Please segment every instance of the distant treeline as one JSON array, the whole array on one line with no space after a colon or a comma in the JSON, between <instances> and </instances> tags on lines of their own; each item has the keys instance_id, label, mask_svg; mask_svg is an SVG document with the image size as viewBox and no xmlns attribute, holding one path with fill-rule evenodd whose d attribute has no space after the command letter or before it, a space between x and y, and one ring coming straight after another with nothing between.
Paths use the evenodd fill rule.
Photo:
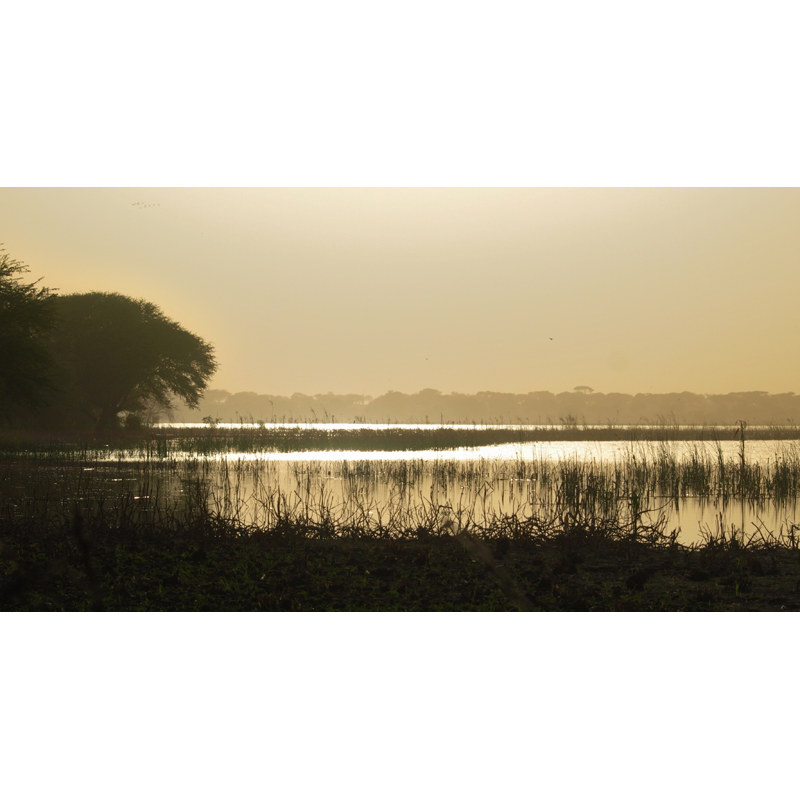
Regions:
<instances>
[{"instance_id":1,"label":"distant treeline","mask_svg":"<svg viewBox=\"0 0 800 800\"><path fill-rule=\"evenodd\" d=\"M253 392L232 393L222 390L207 390L197 410L178 405L174 417L176 421L199 422L206 418L227 422L247 421L260 422L360 422L554 424L709 424L734 425L740 420L762 425L785 425L800 421L800 397L793 393L741 392L718 395L703 395L686 392L665 394L606 394L584 390L556 394L544 391L521 394L482 392L471 395L455 393L444 394L432 388L413 394L390 392L378 397L327 394L307 395L296 393L291 396L260 395Z\"/></svg>"}]
</instances>

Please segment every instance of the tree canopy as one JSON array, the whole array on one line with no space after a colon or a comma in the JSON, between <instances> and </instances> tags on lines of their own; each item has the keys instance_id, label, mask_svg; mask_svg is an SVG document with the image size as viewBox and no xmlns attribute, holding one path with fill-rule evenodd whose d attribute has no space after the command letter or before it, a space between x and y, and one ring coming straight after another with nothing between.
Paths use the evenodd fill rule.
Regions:
<instances>
[{"instance_id":1,"label":"tree canopy","mask_svg":"<svg viewBox=\"0 0 800 800\"><path fill-rule=\"evenodd\" d=\"M54 296L48 288L38 286L39 281L25 283L20 276L29 271L28 267L0 249L0 415L7 417L13 409L23 406L34 408L43 405L46 392L54 387L51 378L53 363L47 335L54 323Z\"/></svg>"},{"instance_id":2,"label":"tree canopy","mask_svg":"<svg viewBox=\"0 0 800 800\"><path fill-rule=\"evenodd\" d=\"M140 411L153 401L170 408L175 398L180 398L190 407L195 408L217 366L213 346L169 318L153 303L115 293L93 292L55 297L58 319L55 339L61 362L65 367L63 379L75 405L100 427L116 425L119 413Z\"/></svg>"}]
</instances>

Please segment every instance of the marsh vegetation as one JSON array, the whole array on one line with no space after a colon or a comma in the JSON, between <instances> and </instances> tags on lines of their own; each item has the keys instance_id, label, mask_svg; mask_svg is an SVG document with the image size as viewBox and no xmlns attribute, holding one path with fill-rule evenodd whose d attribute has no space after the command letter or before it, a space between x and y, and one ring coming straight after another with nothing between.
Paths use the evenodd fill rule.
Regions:
<instances>
[{"instance_id":1,"label":"marsh vegetation","mask_svg":"<svg viewBox=\"0 0 800 800\"><path fill-rule=\"evenodd\" d=\"M212 570L219 569L219 585L229 585L233 563L249 587L246 608L458 607L464 568L482 587L463 607L640 608L636 586L669 573L664 558L680 555L691 575L728 580L709 595L716 603L730 589L735 603L749 580L731 554L782 554L774 567L788 582L798 545L795 505L800 489L800 444L795 438L759 439L711 437L683 440L672 431L658 439L652 431L627 429L625 440L556 441L563 430L550 431L553 440L519 441L532 432L521 429L258 427L133 429L106 436L63 439L9 434L0 445L0 522L6 603L50 607L125 607L132 596L143 607L215 607ZM276 569L273 557L308 576L297 564L317 557L333 571L300 600L281 572L282 590L266 591L260 579ZM593 558L605 582L572 594L564 588ZM190 560L199 552L217 554L203 568L204 594L194 595L200 562ZM43 589L65 579L71 588L55 605ZM398 576L398 592L375 582L375 571ZM435 552L442 558L434 583L423 589ZM544 582L546 598L533 591L519 571ZM696 566L715 553L724 560L725 568ZM409 580L420 590L416 602L407 604ZM783 586L780 606L792 607L793 598ZM381 563L405 563L421 577ZM174 566L166 575L156 562L159 558ZM342 564L363 565L358 576ZM762 576L769 572L757 555ZM55 568L52 554L62 553Z\"/></svg>"},{"instance_id":2,"label":"marsh vegetation","mask_svg":"<svg viewBox=\"0 0 800 800\"><path fill-rule=\"evenodd\" d=\"M543 525L568 517L607 524L655 526L687 543L699 541L705 529L722 515L735 522L747 519L751 529L794 528L793 514L800 489L800 443L795 439L765 439L766 432L785 436L787 431L761 431L762 439L728 439L704 429L704 438L685 440L676 434L690 431L625 429L626 440L559 441L565 430L510 428L302 427L209 427L201 428L161 428L84 441L6 439L0 445L0 513L3 519L46 519L79 509L84 516L100 513L146 521L209 516L257 527L302 523L335 532L359 530L364 534L397 536L405 529L438 529L449 520L460 528L536 521ZM675 521L688 511L697 516L695 529L679 530Z\"/></svg>"}]
</instances>

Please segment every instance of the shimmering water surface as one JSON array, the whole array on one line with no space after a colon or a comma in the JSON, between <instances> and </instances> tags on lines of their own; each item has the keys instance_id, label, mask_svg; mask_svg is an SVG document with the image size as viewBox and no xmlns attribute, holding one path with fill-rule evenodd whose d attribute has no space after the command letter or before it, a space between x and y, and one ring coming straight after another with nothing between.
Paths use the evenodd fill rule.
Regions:
<instances>
[{"instance_id":1,"label":"shimmering water surface","mask_svg":"<svg viewBox=\"0 0 800 800\"><path fill-rule=\"evenodd\" d=\"M635 505L645 522L664 518L667 532L678 528L680 542L698 541L706 532L734 526L746 534L791 528L797 517L796 497L785 495L778 499L764 492L746 501L736 494L737 472L742 463L742 444L738 441L570 441L500 444L432 450L309 450L300 452L236 451L233 437L230 449L201 456L183 446L179 435L158 449L105 449L74 468L80 471L78 491L87 496L103 487L144 505L168 502L179 503L200 497L209 508L251 524L269 524L279 506L289 504L315 518L326 515L341 520L394 518L412 521L441 508L457 519L481 521L504 516L549 516L573 509L626 513ZM711 466L725 474L734 490L674 491L655 489L634 497L626 490L616 491L616 502L608 497L633 472L658 463ZM794 440L745 441L744 458L748 466L758 465L770 474L787 464L800 464L800 444ZM368 429L438 429L442 426L388 426L309 423L305 427L321 430ZM475 426L446 426L450 429L471 429ZM243 425L218 428L268 427Z\"/></svg>"}]
</instances>

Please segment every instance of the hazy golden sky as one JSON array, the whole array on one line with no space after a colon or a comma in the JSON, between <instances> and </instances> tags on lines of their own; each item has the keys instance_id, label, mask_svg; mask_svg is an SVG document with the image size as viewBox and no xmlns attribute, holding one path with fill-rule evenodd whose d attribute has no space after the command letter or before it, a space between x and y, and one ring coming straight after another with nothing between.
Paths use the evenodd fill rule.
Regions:
<instances>
[{"instance_id":1,"label":"hazy golden sky","mask_svg":"<svg viewBox=\"0 0 800 800\"><path fill-rule=\"evenodd\" d=\"M792 189L58 189L0 189L0 239L11 256L29 264L33 276L61 292L112 291L152 300L168 315L215 344L220 365L212 387L272 394L413 392L429 387L447 392L569 390L582 383L602 392L659 392L800 391L798 372L800 341L800 190Z\"/></svg>"}]
</instances>

